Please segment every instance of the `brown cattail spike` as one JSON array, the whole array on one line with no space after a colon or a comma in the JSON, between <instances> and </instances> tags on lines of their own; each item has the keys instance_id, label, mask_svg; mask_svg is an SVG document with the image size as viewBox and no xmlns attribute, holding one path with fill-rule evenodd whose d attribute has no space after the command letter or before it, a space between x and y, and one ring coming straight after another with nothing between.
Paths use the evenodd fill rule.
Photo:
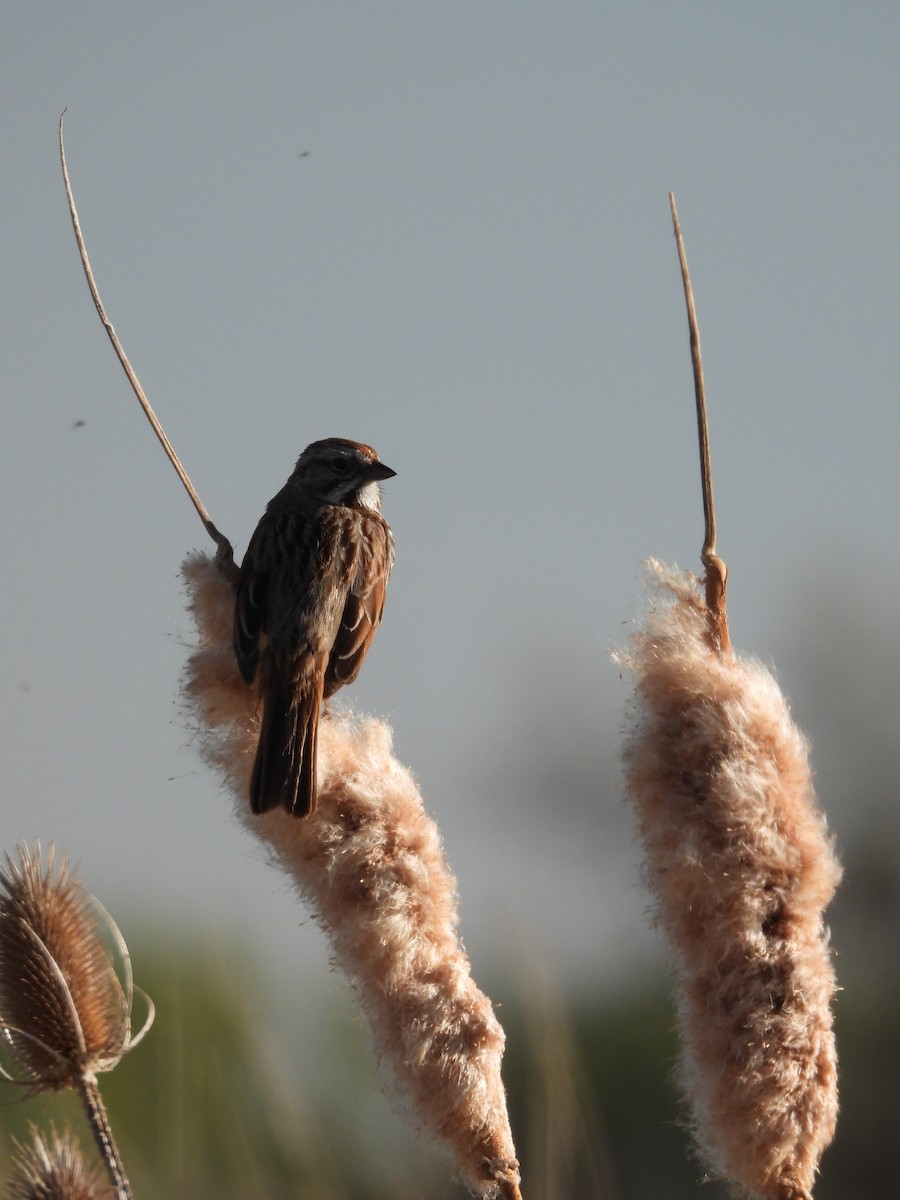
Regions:
<instances>
[{"instance_id":1,"label":"brown cattail spike","mask_svg":"<svg viewBox=\"0 0 900 1200\"><path fill-rule=\"evenodd\" d=\"M248 781L258 737L257 695L242 682L232 647L234 588L218 563L204 555L194 555L183 566L200 641L185 671L184 693L204 757L225 776L246 827L266 844L276 862L287 872L329 936L335 959L352 983L371 1027L379 1059L392 1068L400 1098L418 1127L435 1137L453 1156L465 1183L479 1196L521 1200L518 1168L500 1072L505 1036L489 1000L476 985L457 930L456 885L444 858L438 828L427 814L414 777L393 755L390 729L384 722L334 714L320 726L318 753L319 796L315 814L300 822L280 809L255 817L247 805Z\"/></svg>"},{"instance_id":2,"label":"brown cattail spike","mask_svg":"<svg viewBox=\"0 0 900 1200\"><path fill-rule=\"evenodd\" d=\"M625 759L629 797L637 814L648 880L674 959L683 1054L681 1079L692 1108L697 1141L716 1172L766 1200L809 1200L820 1157L833 1136L837 1111L837 1072L831 1006L836 987L824 914L841 874L823 814L816 805L806 744L772 675L759 663L743 655L723 655L710 645L706 606L695 579L651 562L648 570L657 595L645 624L620 659L634 671L637 689Z\"/></svg>"}]
</instances>

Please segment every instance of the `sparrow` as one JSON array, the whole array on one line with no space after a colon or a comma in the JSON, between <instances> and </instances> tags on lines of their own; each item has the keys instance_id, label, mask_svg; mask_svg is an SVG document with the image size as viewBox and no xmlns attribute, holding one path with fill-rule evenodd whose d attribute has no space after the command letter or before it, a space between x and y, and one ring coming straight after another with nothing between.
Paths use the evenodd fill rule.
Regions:
<instances>
[{"instance_id":1,"label":"sparrow","mask_svg":"<svg viewBox=\"0 0 900 1200\"><path fill-rule=\"evenodd\" d=\"M381 462L372 447L339 437L312 442L301 454L286 484L270 501L249 542L236 583L233 642L239 670L248 686L258 681L262 710L259 740L250 783L250 804L256 814L281 806L296 817L306 817L316 810L317 731L322 707L337 690L356 679L382 617L386 586L394 561L393 533L380 512L381 482L397 474Z\"/></svg>"}]
</instances>

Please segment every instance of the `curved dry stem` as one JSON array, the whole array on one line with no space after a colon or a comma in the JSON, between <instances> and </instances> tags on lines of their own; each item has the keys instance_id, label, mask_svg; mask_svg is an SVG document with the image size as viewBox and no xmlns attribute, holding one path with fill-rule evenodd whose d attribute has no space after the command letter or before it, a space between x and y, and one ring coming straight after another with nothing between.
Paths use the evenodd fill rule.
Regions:
<instances>
[{"instance_id":1,"label":"curved dry stem","mask_svg":"<svg viewBox=\"0 0 900 1200\"><path fill-rule=\"evenodd\" d=\"M119 957L123 979L119 979L119 972L115 969L111 955L109 961L109 972L115 978L122 1000L123 1055L132 1046L131 1029L131 1017L134 989L133 976L130 953L123 935L108 909L93 894L81 885L80 890L88 905L100 919L97 924L102 925Z\"/></svg>"},{"instance_id":2,"label":"curved dry stem","mask_svg":"<svg viewBox=\"0 0 900 1200\"><path fill-rule=\"evenodd\" d=\"M147 1015L143 1024L136 1034L129 1033L128 1044L128 1051L132 1050L138 1046L153 1026L156 1014L155 1004L149 994L140 988L134 988L132 995L139 994L147 1005Z\"/></svg>"},{"instance_id":3,"label":"curved dry stem","mask_svg":"<svg viewBox=\"0 0 900 1200\"><path fill-rule=\"evenodd\" d=\"M716 519L713 493L706 399L698 323L684 244L679 224L674 194L668 193L680 264L688 317L698 430L705 529L705 536L700 558L706 570L706 595L709 631L715 648L722 653L730 652L731 646L727 623L726 600L727 567L716 551Z\"/></svg>"},{"instance_id":4,"label":"curved dry stem","mask_svg":"<svg viewBox=\"0 0 900 1200\"><path fill-rule=\"evenodd\" d=\"M218 556L224 563L233 565L233 549L228 539L217 529L188 476L145 394L138 378L106 313L92 271L76 207L67 167L63 134L63 112L59 122L59 144L61 165L72 223L85 275L94 304L112 345L144 412L188 494L206 529L218 548Z\"/></svg>"}]
</instances>

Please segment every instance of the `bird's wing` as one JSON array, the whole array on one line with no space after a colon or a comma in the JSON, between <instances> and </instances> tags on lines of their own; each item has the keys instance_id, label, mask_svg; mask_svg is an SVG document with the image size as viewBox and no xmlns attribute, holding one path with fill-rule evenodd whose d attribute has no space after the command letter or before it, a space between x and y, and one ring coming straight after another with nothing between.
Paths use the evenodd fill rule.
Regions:
<instances>
[{"instance_id":1,"label":"bird's wing","mask_svg":"<svg viewBox=\"0 0 900 1200\"><path fill-rule=\"evenodd\" d=\"M250 684L255 677L259 661L260 637L264 628L270 569L266 560L272 556L267 549L271 539L271 532L263 516L252 537L243 560L236 588L233 635L233 643L239 668L244 681Z\"/></svg>"},{"instance_id":2,"label":"bird's wing","mask_svg":"<svg viewBox=\"0 0 900 1200\"><path fill-rule=\"evenodd\" d=\"M273 501L260 521L248 545L236 587L233 642L238 664L244 680L249 683L255 678L259 662L262 636L272 633L272 625L280 626L285 618L280 609L285 606L284 585L273 591L272 582L274 575L288 571L292 576L290 593L295 605L299 605L315 575L315 549L308 520L301 514Z\"/></svg>"},{"instance_id":3,"label":"bird's wing","mask_svg":"<svg viewBox=\"0 0 900 1200\"><path fill-rule=\"evenodd\" d=\"M357 570L348 592L334 640L325 677L327 695L331 695L341 687L352 682L358 674L383 614L386 586L393 560L392 540L387 527L379 523L372 532L366 551L361 553Z\"/></svg>"}]
</instances>

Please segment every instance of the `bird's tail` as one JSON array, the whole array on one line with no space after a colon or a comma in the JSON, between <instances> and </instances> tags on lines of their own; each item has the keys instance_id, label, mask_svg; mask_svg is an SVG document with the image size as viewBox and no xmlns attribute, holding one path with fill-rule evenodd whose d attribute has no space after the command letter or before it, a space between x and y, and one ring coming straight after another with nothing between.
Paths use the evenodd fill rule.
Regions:
<instances>
[{"instance_id":1,"label":"bird's tail","mask_svg":"<svg viewBox=\"0 0 900 1200\"><path fill-rule=\"evenodd\" d=\"M252 811L258 815L281 805L294 816L304 817L314 812L317 799L317 781L316 776L318 720L323 698L323 680L320 673L313 671L300 686L293 684L288 686L278 677L271 679L264 688L263 711L259 741L251 779L250 796Z\"/></svg>"}]
</instances>

